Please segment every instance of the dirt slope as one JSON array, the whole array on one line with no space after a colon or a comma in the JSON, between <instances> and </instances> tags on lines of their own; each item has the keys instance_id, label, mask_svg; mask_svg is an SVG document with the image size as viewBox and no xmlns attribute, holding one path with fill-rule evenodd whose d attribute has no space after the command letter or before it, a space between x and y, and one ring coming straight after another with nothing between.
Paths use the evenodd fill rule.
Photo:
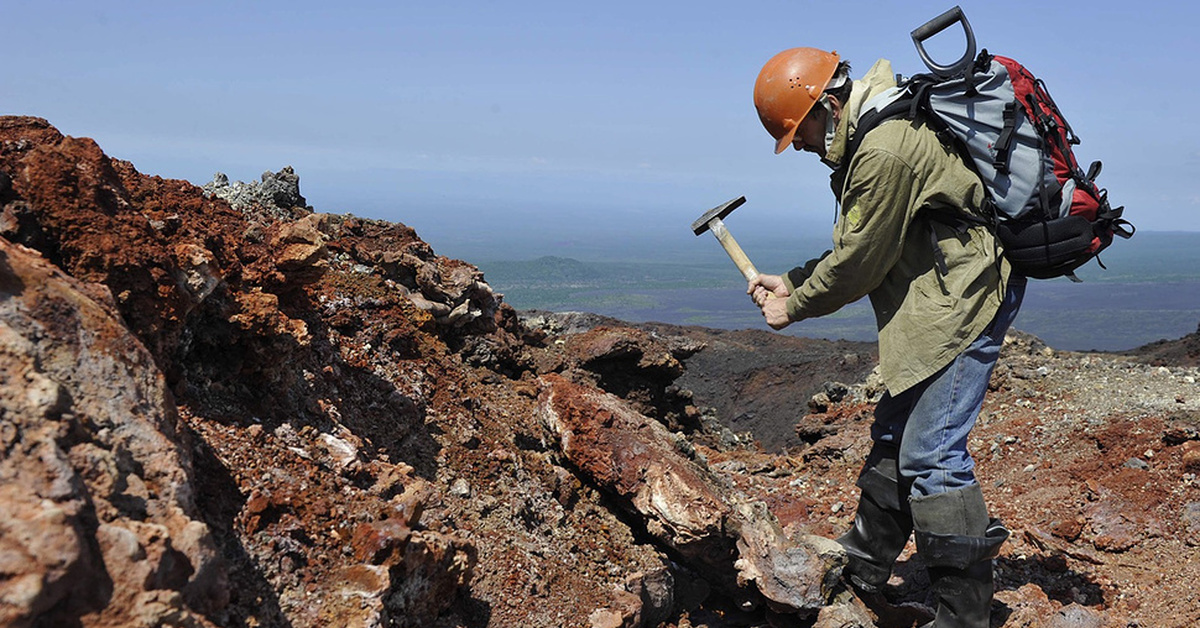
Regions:
<instances>
[{"instance_id":1,"label":"dirt slope","mask_svg":"<svg viewBox=\"0 0 1200 628\"><path fill-rule=\"evenodd\" d=\"M879 394L872 346L659 325L633 327L584 315L518 314L492 292L475 266L439 256L405 225L317 213L307 206L289 168L247 185L218 178L204 188L142 174L85 139L64 137L43 119L0 117L0 477L0 625L356 626L670 626L913 626L927 617L920 560L905 553L888 595L893 608L866 607L837 587L838 557L820 538L838 535L850 521L872 403ZM1120 356L1056 352L1017 332L1010 338L972 445L989 503L1015 533L999 558L994 626L1190 626L1200 619L1200 600L1192 585L1200 574L1200 392L1192 337Z\"/></svg>"}]
</instances>

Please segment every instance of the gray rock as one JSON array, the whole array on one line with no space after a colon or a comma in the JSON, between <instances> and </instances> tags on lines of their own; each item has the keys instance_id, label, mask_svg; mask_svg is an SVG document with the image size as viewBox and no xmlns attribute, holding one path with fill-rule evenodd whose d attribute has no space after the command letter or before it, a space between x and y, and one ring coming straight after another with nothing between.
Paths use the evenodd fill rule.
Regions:
<instances>
[{"instance_id":1,"label":"gray rock","mask_svg":"<svg viewBox=\"0 0 1200 628\"><path fill-rule=\"evenodd\" d=\"M1200 502L1189 502L1183 509L1182 520L1187 530L1187 542L1191 545L1200 545Z\"/></svg>"},{"instance_id":2,"label":"gray rock","mask_svg":"<svg viewBox=\"0 0 1200 628\"><path fill-rule=\"evenodd\" d=\"M300 194L299 177L290 166L286 166L277 173L268 171L263 173L259 182L230 182L227 175L219 172L214 174L214 180L200 187L207 196L219 198L226 201L235 209L251 214L256 211L266 212L273 219L292 220L312 212L304 197Z\"/></svg>"},{"instance_id":3,"label":"gray rock","mask_svg":"<svg viewBox=\"0 0 1200 628\"><path fill-rule=\"evenodd\" d=\"M1106 624L1105 616L1094 610L1076 603L1072 603L1058 611L1043 624L1044 628L1103 628Z\"/></svg>"}]
</instances>

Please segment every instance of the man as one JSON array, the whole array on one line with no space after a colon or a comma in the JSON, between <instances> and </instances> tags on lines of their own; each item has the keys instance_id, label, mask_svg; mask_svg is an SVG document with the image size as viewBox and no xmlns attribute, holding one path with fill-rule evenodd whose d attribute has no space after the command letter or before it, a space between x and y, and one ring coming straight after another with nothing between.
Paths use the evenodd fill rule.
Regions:
<instances>
[{"instance_id":1,"label":"man","mask_svg":"<svg viewBox=\"0 0 1200 628\"><path fill-rule=\"evenodd\" d=\"M749 283L748 290L772 329L831 312L868 295L877 317L881 374L888 391L877 405L871 431L872 447L858 481L861 493L853 528L839 539L850 559L844 577L861 592L877 592L889 578L895 560L913 534L938 598L934 627L988 626L993 589L991 561L1009 534L999 521L990 518L966 443L977 418L1002 341L1023 299L1025 278L1014 275L987 226L944 218L956 213L981 215L984 185L953 149L944 145L922 121L894 120L883 122L861 138L854 137L859 115L871 98L896 85L889 61L879 60L861 80L849 79L849 66L834 53L797 47L774 56L763 68L755 85L755 103L763 124L776 141L776 154L789 147L815 154L834 170L830 182L840 205L831 252L783 275L762 275ZM861 141L853 155L845 154L852 138Z\"/></svg>"}]
</instances>

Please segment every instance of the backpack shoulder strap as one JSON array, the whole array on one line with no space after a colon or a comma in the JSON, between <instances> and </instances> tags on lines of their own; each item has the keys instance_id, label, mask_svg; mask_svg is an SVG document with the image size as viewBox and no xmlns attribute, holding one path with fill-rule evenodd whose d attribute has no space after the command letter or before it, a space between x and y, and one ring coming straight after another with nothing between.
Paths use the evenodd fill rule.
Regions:
<instances>
[{"instance_id":1,"label":"backpack shoulder strap","mask_svg":"<svg viewBox=\"0 0 1200 628\"><path fill-rule=\"evenodd\" d=\"M863 105L865 109L858 118L854 133L848 140L841 167L846 170L862 142L869 133L884 122L895 119L915 120L929 104L929 89L937 79L933 76L923 74L911 77L900 82L896 89L881 94L878 98L880 102L869 101Z\"/></svg>"},{"instance_id":2,"label":"backpack shoulder strap","mask_svg":"<svg viewBox=\"0 0 1200 628\"><path fill-rule=\"evenodd\" d=\"M876 128L880 123L897 118L909 118L915 111L915 103L907 93L902 93L899 97L880 108L873 108L862 113L858 119L854 133L849 139L842 161L843 165L847 166L854 156L866 135Z\"/></svg>"}]
</instances>

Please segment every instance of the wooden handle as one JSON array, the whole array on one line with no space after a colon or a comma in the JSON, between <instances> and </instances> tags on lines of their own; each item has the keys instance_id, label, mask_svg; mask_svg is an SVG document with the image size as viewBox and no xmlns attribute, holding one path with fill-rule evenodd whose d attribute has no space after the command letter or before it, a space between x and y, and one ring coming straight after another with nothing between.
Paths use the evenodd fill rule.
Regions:
<instances>
[{"instance_id":1,"label":"wooden handle","mask_svg":"<svg viewBox=\"0 0 1200 628\"><path fill-rule=\"evenodd\" d=\"M733 237L724 226L723 222L718 219L713 221L710 225L710 229L714 234L732 260L749 283L760 274Z\"/></svg>"}]
</instances>

